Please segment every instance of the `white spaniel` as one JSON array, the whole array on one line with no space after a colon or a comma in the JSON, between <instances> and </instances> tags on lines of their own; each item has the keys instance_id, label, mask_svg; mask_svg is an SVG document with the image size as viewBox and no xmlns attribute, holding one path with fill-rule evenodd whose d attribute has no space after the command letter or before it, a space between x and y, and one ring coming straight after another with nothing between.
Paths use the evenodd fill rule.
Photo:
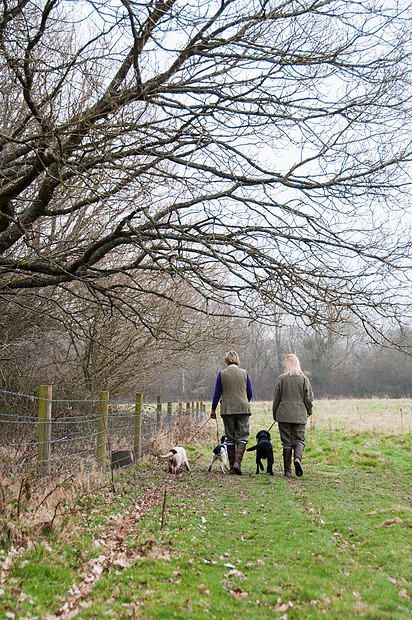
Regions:
<instances>
[{"instance_id":1,"label":"white spaniel","mask_svg":"<svg viewBox=\"0 0 412 620\"><path fill-rule=\"evenodd\" d=\"M175 447L170 450L168 454L159 456L161 458L165 458L169 459L169 473L175 474L184 467L190 472L190 469L185 449L182 447Z\"/></svg>"},{"instance_id":2,"label":"white spaniel","mask_svg":"<svg viewBox=\"0 0 412 620\"><path fill-rule=\"evenodd\" d=\"M213 463L216 461L220 461L220 468L223 474L230 470L228 463L228 454L227 450L226 437L222 436L220 441L222 442L213 449L212 459L207 471L211 471Z\"/></svg>"}]
</instances>

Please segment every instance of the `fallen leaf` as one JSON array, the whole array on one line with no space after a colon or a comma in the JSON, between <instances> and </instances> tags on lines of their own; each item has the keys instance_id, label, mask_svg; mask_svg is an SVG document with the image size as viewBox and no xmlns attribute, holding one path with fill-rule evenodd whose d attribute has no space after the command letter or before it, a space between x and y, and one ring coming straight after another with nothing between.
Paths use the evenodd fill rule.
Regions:
<instances>
[{"instance_id":1,"label":"fallen leaf","mask_svg":"<svg viewBox=\"0 0 412 620\"><path fill-rule=\"evenodd\" d=\"M229 563L225 563L227 564L224 564L224 567L231 569L234 569L235 568L233 564Z\"/></svg>"},{"instance_id":2,"label":"fallen leaf","mask_svg":"<svg viewBox=\"0 0 412 620\"><path fill-rule=\"evenodd\" d=\"M234 577L232 578L246 579L245 575L240 571L236 569L232 569L226 574L224 574L224 577L229 578Z\"/></svg>"},{"instance_id":3,"label":"fallen leaf","mask_svg":"<svg viewBox=\"0 0 412 620\"><path fill-rule=\"evenodd\" d=\"M229 589L229 592L234 599L235 597L235 600L239 600L248 596L248 593L242 590L240 589L242 588L237 588L233 589Z\"/></svg>"},{"instance_id":4,"label":"fallen leaf","mask_svg":"<svg viewBox=\"0 0 412 620\"><path fill-rule=\"evenodd\" d=\"M407 581L403 578L400 580L395 579L397 578L392 577L388 577L388 580L393 584L397 586L406 585L407 583Z\"/></svg>"},{"instance_id":5,"label":"fallen leaf","mask_svg":"<svg viewBox=\"0 0 412 620\"><path fill-rule=\"evenodd\" d=\"M405 589L403 589L398 592L398 596L405 598L409 600L411 600L411 597Z\"/></svg>"},{"instance_id":6,"label":"fallen leaf","mask_svg":"<svg viewBox=\"0 0 412 620\"><path fill-rule=\"evenodd\" d=\"M116 558L113 562L114 565L120 568L127 569L125 568L130 568L131 564L126 558L118 557L120 558Z\"/></svg>"},{"instance_id":7,"label":"fallen leaf","mask_svg":"<svg viewBox=\"0 0 412 620\"><path fill-rule=\"evenodd\" d=\"M278 604L274 607L275 611L283 612L293 607L293 603L290 601L289 601L286 603L281 604L279 601Z\"/></svg>"},{"instance_id":8,"label":"fallen leaf","mask_svg":"<svg viewBox=\"0 0 412 620\"><path fill-rule=\"evenodd\" d=\"M398 517L394 517L396 518L386 520L376 527L389 527L398 524L403 524L404 522L403 520Z\"/></svg>"}]
</instances>

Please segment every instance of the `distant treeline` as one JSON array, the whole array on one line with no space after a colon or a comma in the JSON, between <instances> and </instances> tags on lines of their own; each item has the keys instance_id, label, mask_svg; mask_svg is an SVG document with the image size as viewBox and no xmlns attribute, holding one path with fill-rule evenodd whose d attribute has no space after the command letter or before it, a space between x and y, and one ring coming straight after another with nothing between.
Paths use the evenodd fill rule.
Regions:
<instances>
[{"instance_id":1,"label":"distant treeline","mask_svg":"<svg viewBox=\"0 0 412 620\"><path fill-rule=\"evenodd\" d=\"M43 302L34 297L33 302L23 313L13 304L0 303L0 387L16 392L37 394L38 384L53 385L56 398L64 398L71 394L74 384L79 398L95 398L101 389L107 389L113 397L130 398L132 403L136 392L142 392L145 398L156 398L157 394L167 394L172 401L208 401L212 399L217 372L224 367L224 353L230 349L238 350L242 367L247 369L252 380L255 400L268 400L272 398L276 378L283 370L283 362L287 353L294 352L300 358L302 369L310 377L316 397L407 397L412 395L412 356L412 333L387 333L385 338L394 344L390 347L369 340L365 333L349 324L333 323L328 327L309 328L296 323L288 324L286 316L283 327L271 327L233 317L226 317L215 314L201 315L193 311L176 315L169 306L156 305L156 310L163 321L163 329L154 335L145 325L136 326L114 309L110 314L81 304L75 321L70 322L64 312L61 317L51 316Z\"/></svg>"},{"instance_id":2,"label":"distant treeline","mask_svg":"<svg viewBox=\"0 0 412 620\"><path fill-rule=\"evenodd\" d=\"M404 351L374 343L367 343L365 336L358 333L340 334L325 330L321 331L288 329L280 330L277 334L259 325L254 325L248 329L248 341L237 347L241 360L241 366L247 369L252 379L255 398L259 400L268 400L272 398L276 378L283 370L283 361L288 352L294 352L300 358L302 369L310 377L316 398L363 397L382 397L399 398L412 396L412 356ZM217 372L224 367L224 347L219 356L204 351L199 360L192 359L193 363L182 368L168 371L161 378L160 385L166 381L172 397L189 397L193 395L204 400L211 400ZM394 334L394 341L406 348L408 341L405 337L401 339ZM409 352L412 339L409 337Z\"/></svg>"}]
</instances>

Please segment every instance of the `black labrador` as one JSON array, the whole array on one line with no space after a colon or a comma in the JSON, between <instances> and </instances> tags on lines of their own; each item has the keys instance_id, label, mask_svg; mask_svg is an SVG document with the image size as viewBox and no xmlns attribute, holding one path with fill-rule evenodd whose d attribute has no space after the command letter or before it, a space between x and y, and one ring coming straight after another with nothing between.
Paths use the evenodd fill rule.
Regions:
<instances>
[{"instance_id":1,"label":"black labrador","mask_svg":"<svg viewBox=\"0 0 412 620\"><path fill-rule=\"evenodd\" d=\"M256 457L256 461L257 467L256 474L259 474L259 469L264 470L264 467L262 463L262 459L267 459L267 473L273 476L273 463L274 465L273 449L272 445L270 441L270 434L267 430L262 430L257 433L256 438L258 443L254 446L246 449L249 451L257 451Z\"/></svg>"}]
</instances>

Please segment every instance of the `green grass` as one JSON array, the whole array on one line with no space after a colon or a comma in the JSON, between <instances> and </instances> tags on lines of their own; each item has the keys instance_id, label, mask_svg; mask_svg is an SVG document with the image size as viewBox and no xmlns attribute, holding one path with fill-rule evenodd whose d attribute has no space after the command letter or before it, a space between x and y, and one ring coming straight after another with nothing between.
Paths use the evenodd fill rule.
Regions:
<instances>
[{"instance_id":1,"label":"green grass","mask_svg":"<svg viewBox=\"0 0 412 620\"><path fill-rule=\"evenodd\" d=\"M131 470L116 472L115 492L96 493L65 529L25 552L14 561L2 585L4 593L0 600L0 618L14 612L16 618L37 617L57 611L74 581L79 584L89 562L105 553L112 558L101 576L81 599L78 618L228 618L346 618L395 619L412 617L411 564L412 490L410 469L412 445L411 434L399 435L314 428L308 435L303 478L284 479L281 470L281 446L274 426L275 475L255 474L254 454L244 456L242 477L222 475L217 467L209 474L206 470L216 435L212 423L206 427L202 442L187 448L193 472L176 477L167 475L165 463L152 459ZM253 415L252 434L267 425L268 415ZM166 488L165 524L161 530L162 507ZM136 519L138 506L144 515Z\"/></svg>"}]
</instances>

